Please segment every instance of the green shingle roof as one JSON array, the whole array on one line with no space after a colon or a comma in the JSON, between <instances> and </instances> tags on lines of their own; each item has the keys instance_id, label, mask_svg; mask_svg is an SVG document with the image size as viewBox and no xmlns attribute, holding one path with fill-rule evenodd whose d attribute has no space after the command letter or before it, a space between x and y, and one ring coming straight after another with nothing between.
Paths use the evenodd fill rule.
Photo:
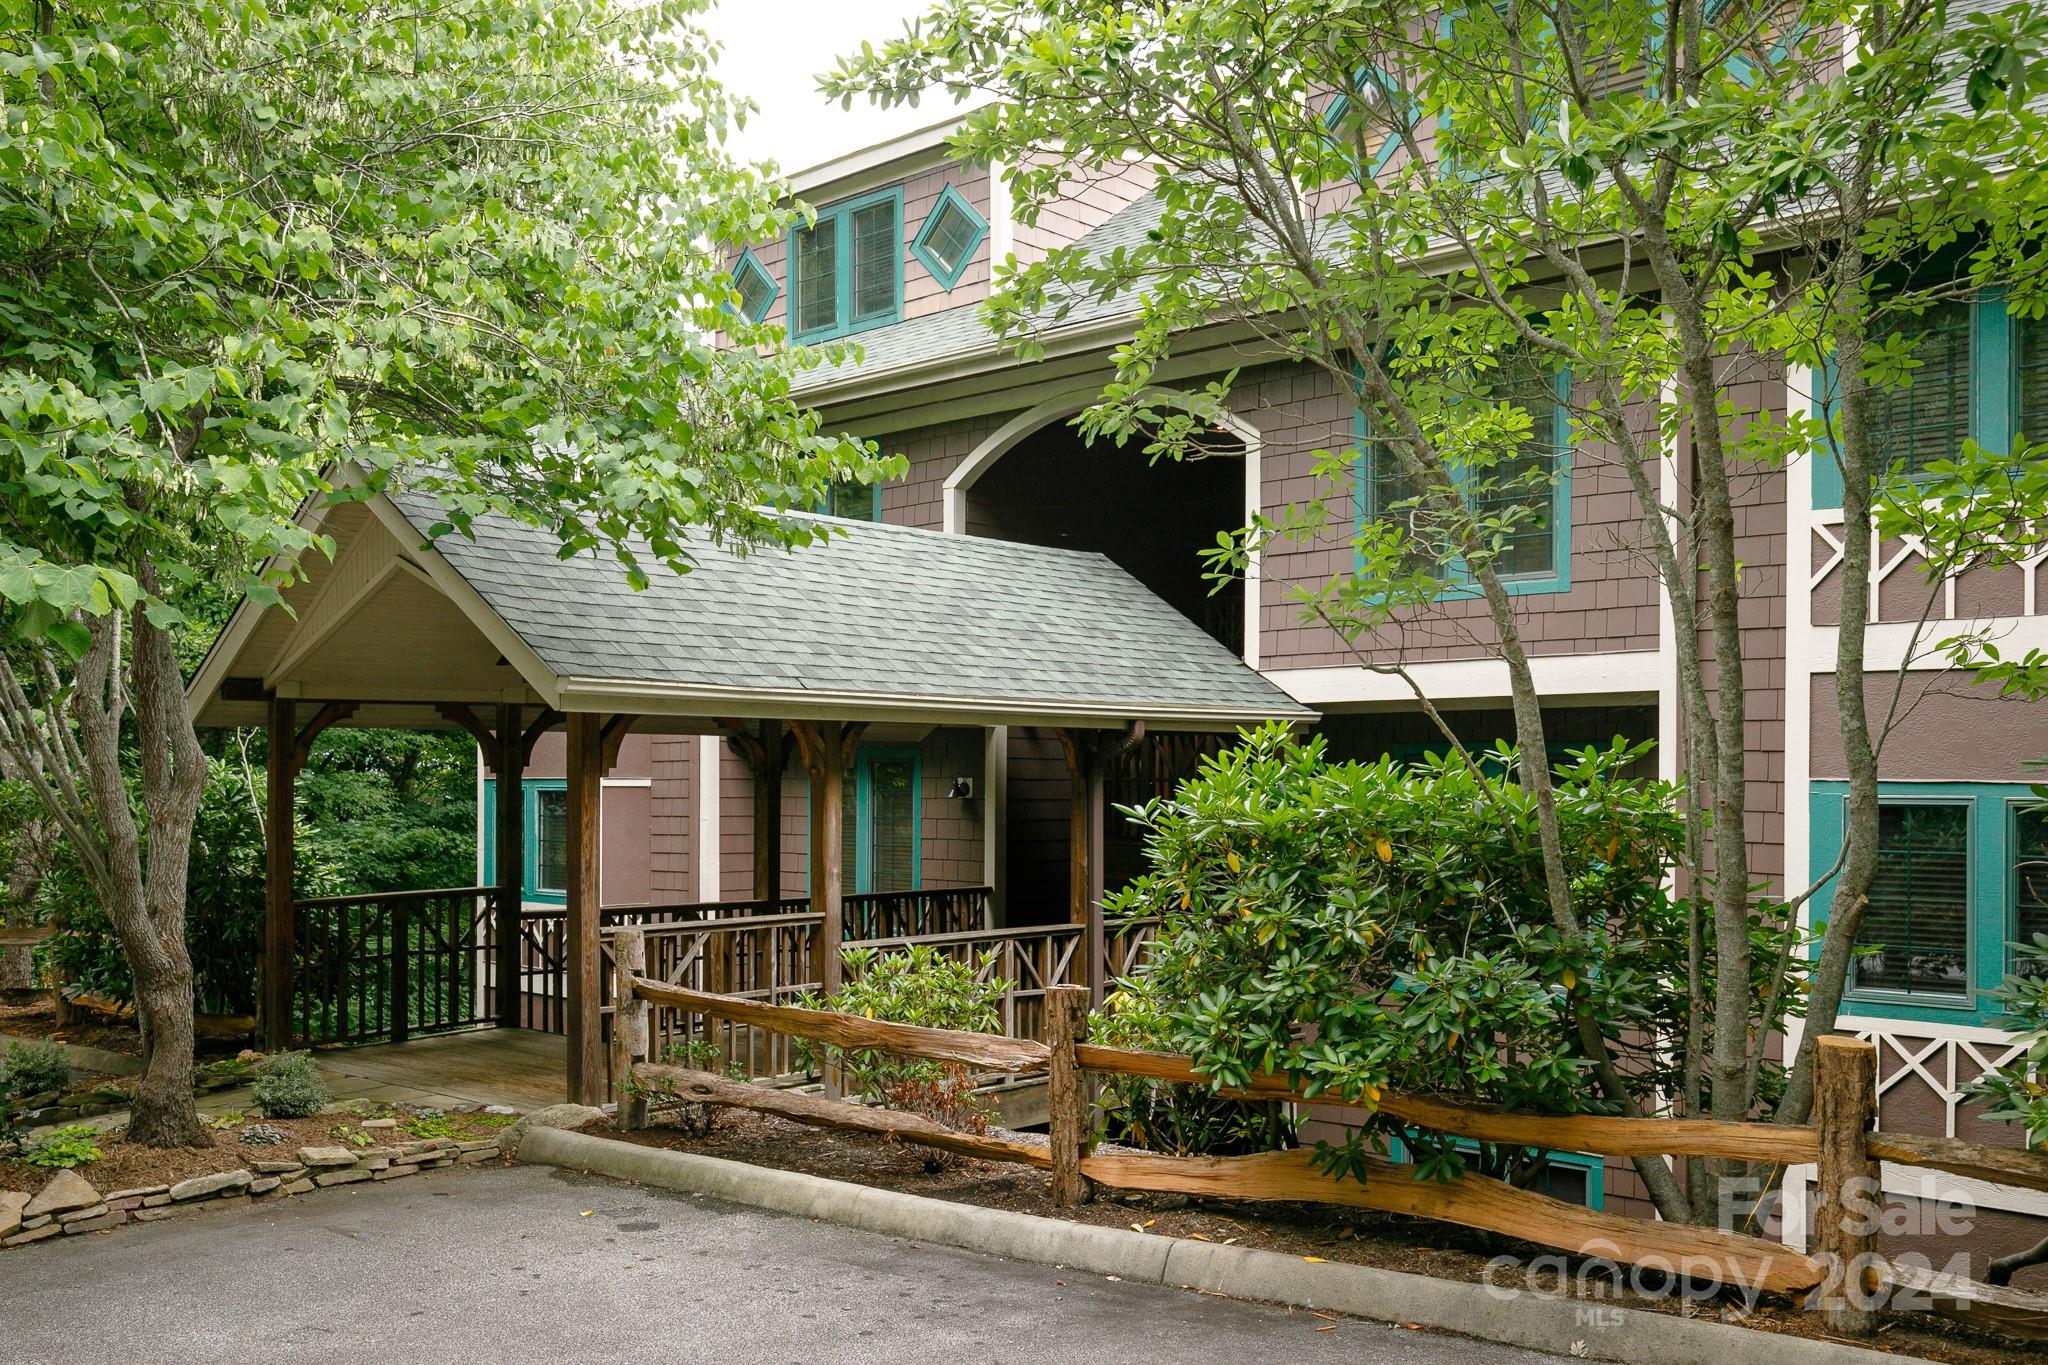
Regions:
<instances>
[{"instance_id":1,"label":"green shingle roof","mask_svg":"<svg viewBox=\"0 0 2048 1365\"><path fill-rule=\"evenodd\" d=\"M493 514L475 522L475 538L444 536L434 548L558 677L594 693L598 684L627 684L649 695L711 701L724 694L859 700L859 708L943 718L970 702L987 712L1224 725L1312 714L1102 555L870 523L817 518L836 530L828 544L739 554L699 537L689 547L699 568L680 577L655 569L651 587L634 593L614 560L590 552L562 561L554 535ZM394 501L421 533L440 518L431 497L401 494Z\"/></svg>"}]
</instances>

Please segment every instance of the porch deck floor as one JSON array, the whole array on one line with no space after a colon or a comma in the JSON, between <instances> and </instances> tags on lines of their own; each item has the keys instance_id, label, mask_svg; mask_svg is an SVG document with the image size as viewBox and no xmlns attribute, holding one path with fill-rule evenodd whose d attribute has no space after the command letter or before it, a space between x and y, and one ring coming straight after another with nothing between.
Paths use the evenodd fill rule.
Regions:
<instances>
[{"instance_id":1,"label":"porch deck floor","mask_svg":"<svg viewBox=\"0 0 2048 1365\"><path fill-rule=\"evenodd\" d=\"M336 1099L359 1099L440 1107L502 1105L527 1110L562 1101L566 1097L567 1041L562 1036L521 1029L488 1028L392 1043L315 1051L314 1055Z\"/></svg>"}]
</instances>

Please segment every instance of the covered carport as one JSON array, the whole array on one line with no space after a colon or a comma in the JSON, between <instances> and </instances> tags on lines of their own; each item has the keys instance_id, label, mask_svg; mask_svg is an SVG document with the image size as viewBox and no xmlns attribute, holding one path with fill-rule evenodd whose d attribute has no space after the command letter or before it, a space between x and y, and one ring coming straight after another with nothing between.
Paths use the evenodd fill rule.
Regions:
<instances>
[{"instance_id":1,"label":"covered carport","mask_svg":"<svg viewBox=\"0 0 2048 1365\"><path fill-rule=\"evenodd\" d=\"M686 547L697 569L680 577L654 568L651 586L635 592L615 559L592 552L562 559L554 533L493 514L429 543L441 509L418 492L362 493L305 510L304 524L332 538L336 551L284 594L290 612L243 603L193 679L188 702L199 725L265 726L269 732L267 901L262 1000L266 1046L290 1046L293 996L293 783L319 733L330 725L468 730L506 791L515 791L535 739L556 726L567 731L567 939L568 1094L588 1101L602 1090L598 809L601 784L627 732L729 734L744 751L793 743L810 778L809 904L825 925L812 942L814 981L836 986L844 888L841 787L849 754L869 728L904 724L1049 727L1061 737L1073 783L1069 913L1080 922L1102 896L1103 767L1117 748L1149 729L1215 732L1272 718L1310 720L1311 714L1102 555L819 517L820 544L742 554L701 535ZM493 952L516 953L523 826L516 801L501 800L494 816L500 873ZM515 962L502 957L495 974L497 1023L515 1024ZM780 765L760 762L756 798Z\"/></svg>"}]
</instances>

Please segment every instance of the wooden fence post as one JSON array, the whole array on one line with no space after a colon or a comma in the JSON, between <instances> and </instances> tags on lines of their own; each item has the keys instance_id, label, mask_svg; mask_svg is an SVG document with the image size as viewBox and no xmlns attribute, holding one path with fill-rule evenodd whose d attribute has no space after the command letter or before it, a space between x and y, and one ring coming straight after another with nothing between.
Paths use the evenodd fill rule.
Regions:
<instances>
[{"instance_id":1,"label":"wooden fence post","mask_svg":"<svg viewBox=\"0 0 2048 1365\"><path fill-rule=\"evenodd\" d=\"M1056 1207L1072 1207L1087 1201L1087 1184L1081 1173L1081 1161L1088 1144L1090 1110L1085 1079L1077 1061L1075 1047L1084 1040L1090 996L1089 987L1057 984L1049 989L1046 998L1047 1043L1050 1053L1048 1068L1049 1134L1053 1201Z\"/></svg>"},{"instance_id":2,"label":"wooden fence post","mask_svg":"<svg viewBox=\"0 0 2048 1365\"><path fill-rule=\"evenodd\" d=\"M617 1103L615 1125L624 1132L646 1126L646 1102L632 1083L634 1065L647 1059L650 1047L650 1004L632 988L631 978L646 974L646 945L643 931L637 927L623 927L613 932L612 941L615 974L613 986L614 1013L612 1036L613 1089Z\"/></svg>"},{"instance_id":3,"label":"wooden fence post","mask_svg":"<svg viewBox=\"0 0 2048 1365\"><path fill-rule=\"evenodd\" d=\"M1819 1303L1830 1331L1843 1335L1872 1335L1876 1329L1875 1292L1865 1281L1875 1254L1876 1213L1881 1204L1881 1163L1866 1152L1866 1135L1873 1129L1876 1110L1877 1059L1873 1043L1831 1034L1817 1039L1814 1057L1815 1119L1818 1131L1817 1185L1809 1250L1829 1267L1819 1291Z\"/></svg>"}]
</instances>

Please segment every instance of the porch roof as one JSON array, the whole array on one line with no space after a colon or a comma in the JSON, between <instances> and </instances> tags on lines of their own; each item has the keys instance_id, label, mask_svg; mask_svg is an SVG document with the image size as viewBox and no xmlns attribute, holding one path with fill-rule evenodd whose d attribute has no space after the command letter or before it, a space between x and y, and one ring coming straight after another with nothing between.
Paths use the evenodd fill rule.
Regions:
<instances>
[{"instance_id":1,"label":"porch roof","mask_svg":"<svg viewBox=\"0 0 2048 1365\"><path fill-rule=\"evenodd\" d=\"M435 702L526 701L566 710L641 714L643 729L697 729L720 717L1112 726L1139 719L1156 728L1222 729L1269 718L1308 719L1312 714L1102 555L821 517L835 531L827 545L739 554L698 535L688 545L699 568L681 577L656 571L651 587L634 593L616 562L592 552L560 560L554 535L494 514L477 520L474 540L451 534L427 546L425 530L441 517L431 498L403 493L310 515L337 537L337 558L291 596L297 620L244 603L193 680L189 701L200 724L260 724L263 693L363 704L350 723L411 728L445 727Z\"/></svg>"}]
</instances>

